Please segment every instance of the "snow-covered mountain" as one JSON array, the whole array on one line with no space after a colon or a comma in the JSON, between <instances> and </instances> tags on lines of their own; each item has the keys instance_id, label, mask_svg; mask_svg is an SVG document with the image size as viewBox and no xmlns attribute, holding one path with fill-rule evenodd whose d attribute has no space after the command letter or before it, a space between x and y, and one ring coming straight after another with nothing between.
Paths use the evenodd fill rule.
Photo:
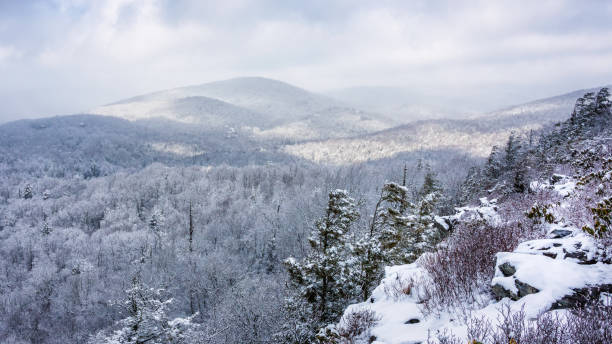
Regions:
<instances>
[{"instance_id":1,"label":"snow-covered mountain","mask_svg":"<svg viewBox=\"0 0 612 344\"><path fill-rule=\"evenodd\" d=\"M577 98L581 97L588 92L597 92L601 87L595 88L583 89L552 97L541 99L518 105L513 106L483 115L474 115L470 117L477 120L485 118L495 121L500 120L508 121L510 119L514 122L521 125L532 124L542 124L564 120L568 118L572 111ZM604 87L612 87L609 85Z\"/></svg>"},{"instance_id":2,"label":"snow-covered mountain","mask_svg":"<svg viewBox=\"0 0 612 344\"><path fill-rule=\"evenodd\" d=\"M280 81L256 77L248 77L227 80L157 92L128 99L93 109L90 113L120 117L130 120L144 120L154 118L162 118L189 124L205 126L209 128L231 127L261 138L278 138L296 140L351 136L373 132L391 127L394 122L380 115L365 112L345 105L333 99L307 91Z\"/></svg>"},{"instance_id":3,"label":"snow-covered mountain","mask_svg":"<svg viewBox=\"0 0 612 344\"><path fill-rule=\"evenodd\" d=\"M588 92L592 92L598 89L585 89L549 98L539 100L489 113L462 119L441 119L416 121L375 133L347 138L337 138L299 143L285 146L284 151L290 154L321 163L346 164L390 157L399 153L423 150L452 149L470 154L476 157L485 157L490 153L492 145L502 145L513 132L518 135L527 135L533 130L539 129L547 125L567 119L571 113L576 99Z\"/></svg>"},{"instance_id":4,"label":"snow-covered mountain","mask_svg":"<svg viewBox=\"0 0 612 344\"><path fill-rule=\"evenodd\" d=\"M383 114L401 123L407 123L420 120L426 120L446 118L459 118L482 111L476 111L473 106L461 103L465 101L460 97L447 96L442 96L430 94L418 93L411 89L399 87L365 86L361 86L328 91L327 94L334 98L365 110Z\"/></svg>"},{"instance_id":5,"label":"snow-covered mountain","mask_svg":"<svg viewBox=\"0 0 612 344\"><path fill-rule=\"evenodd\" d=\"M486 117L503 117L512 116L521 117L521 121L528 121L530 117L533 121L554 120L559 113L570 113L575 100L587 92L597 91L598 88L576 90L565 94L524 102L525 97L514 96L506 90L500 90L499 94L479 89L464 91L471 96L463 96L433 89L424 92L404 87L362 86L329 91L325 94L364 110L382 114L401 123L408 123L421 120L445 119L464 119Z\"/></svg>"}]
</instances>

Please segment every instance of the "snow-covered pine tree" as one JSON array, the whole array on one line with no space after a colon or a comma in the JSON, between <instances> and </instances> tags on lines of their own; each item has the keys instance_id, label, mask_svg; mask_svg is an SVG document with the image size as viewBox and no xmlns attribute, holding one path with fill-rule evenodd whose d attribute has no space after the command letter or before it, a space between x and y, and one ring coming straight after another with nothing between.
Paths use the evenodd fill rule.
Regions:
<instances>
[{"instance_id":1,"label":"snow-covered pine tree","mask_svg":"<svg viewBox=\"0 0 612 344\"><path fill-rule=\"evenodd\" d=\"M409 227L410 221L408 214L414 207L408 200L409 191L406 187L393 183L386 183L383 187L380 200L380 206L377 206L373 221L374 230L378 233L375 237L379 244L383 262L392 265L408 263L413 260L412 250L414 243Z\"/></svg>"},{"instance_id":2,"label":"snow-covered pine tree","mask_svg":"<svg viewBox=\"0 0 612 344\"><path fill-rule=\"evenodd\" d=\"M370 296L370 292L383 275L385 265L394 265L407 263L413 261L416 257L413 251L416 244L416 239L410 225L415 217L407 215L414 210L414 205L408 201L409 190L404 186L392 182L384 184L381 195L375 207L373 216L368 228L352 247L351 271L354 282L358 287L361 298L365 300Z\"/></svg>"},{"instance_id":3,"label":"snow-covered pine tree","mask_svg":"<svg viewBox=\"0 0 612 344\"><path fill-rule=\"evenodd\" d=\"M295 343L300 343L294 338L313 338L319 328L337 321L347 304L353 300L355 287L350 282L348 258L349 252L346 242L346 236L354 222L358 219L359 215L354 201L345 190L334 190L329 193L329 199L325 216L317 220L309 241L311 248L310 253L300 262L291 257L284 261L288 271L290 284L296 291L296 296L287 299L287 309L300 310L302 323L291 326L301 333L286 333L283 340Z\"/></svg>"},{"instance_id":4,"label":"snow-covered pine tree","mask_svg":"<svg viewBox=\"0 0 612 344\"><path fill-rule=\"evenodd\" d=\"M45 236L50 234L52 231L52 229L46 220L42 222L44 223L43 224L41 230L40 228L41 234L45 235Z\"/></svg>"},{"instance_id":5,"label":"snow-covered pine tree","mask_svg":"<svg viewBox=\"0 0 612 344\"><path fill-rule=\"evenodd\" d=\"M596 96L596 107L595 111L599 114L610 114L610 110L612 107L612 102L610 99L610 93L608 87L603 87L605 88L600 89Z\"/></svg>"},{"instance_id":6,"label":"snow-covered pine tree","mask_svg":"<svg viewBox=\"0 0 612 344\"><path fill-rule=\"evenodd\" d=\"M195 342L197 325L191 321L194 316L169 320L167 312L172 299L165 296L164 290L148 288L141 283L140 277L133 277L131 289L126 290L126 298L123 302L123 307L128 316L117 323L118 327L115 331L101 331L91 338L89 344L95 344L181 344Z\"/></svg>"},{"instance_id":7,"label":"snow-covered pine tree","mask_svg":"<svg viewBox=\"0 0 612 344\"><path fill-rule=\"evenodd\" d=\"M442 188L434 172L428 171L425 176L423 185L419 193L420 198L415 207L415 213L410 224L415 246L413 250L415 256L414 259L418 258L423 252L432 249L447 233L442 232L434 226L435 218L435 211L439 203L442 199Z\"/></svg>"},{"instance_id":8,"label":"snow-covered pine tree","mask_svg":"<svg viewBox=\"0 0 612 344\"><path fill-rule=\"evenodd\" d=\"M519 158L519 153L521 149L521 144L520 140L516 137L516 133L512 132L509 137L506 144L504 152L505 152L504 162L504 166L503 166L506 171L510 171L514 169Z\"/></svg>"},{"instance_id":9,"label":"snow-covered pine tree","mask_svg":"<svg viewBox=\"0 0 612 344\"><path fill-rule=\"evenodd\" d=\"M32 188L30 184L27 184L25 187L23 195L24 200L25 199L31 199L33 196L33 192Z\"/></svg>"},{"instance_id":10,"label":"snow-covered pine tree","mask_svg":"<svg viewBox=\"0 0 612 344\"><path fill-rule=\"evenodd\" d=\"M487 160L485 167L485 171L487 176L493 180L498 178L502 172L502 167L500 154L498 146L493 146L490 154Z\"/></svg>"},{"instance_id":11,"label":"snow-covered pine tree","mask_svg":"<svg viewBox=\"0 0 612 344\"><path fill-rule=\"evenodd\" d=\"M267 273L275 273L277 270L279 265L279 261L277 244L276 235L275 234L266 242L262 259L264 268Z\"/></svg>"}]
</instances>

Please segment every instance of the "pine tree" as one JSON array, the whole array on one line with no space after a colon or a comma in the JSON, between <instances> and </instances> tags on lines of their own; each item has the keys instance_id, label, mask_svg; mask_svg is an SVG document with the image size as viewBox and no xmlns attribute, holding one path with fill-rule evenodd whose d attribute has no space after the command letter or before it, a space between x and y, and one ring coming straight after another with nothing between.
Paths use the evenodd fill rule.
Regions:
<instances>
[{"instance_id":1,"label":"pine tree","mask_svg":"<svg viewBox=\"0 0 612 344\"><path fill-rule=\"evenodd\" d=\"M30 184L27 184L24 190L23 197L25 199L31 199L33 196L33 192L32 188Z\"/></svg>"},{"instance_id":2,"label":"pine tree","mask_svg":"<svg viewBox=\"0 0 612 344\"><path fill-rule=\"evenodd\" d=\"M434 226L435 218L435 212L443 198L443 191L441 186L435 175L436 174L429 170L425 177L423 185L419 193L420 198L415 207L415 213L410 224L414 245L413 254L415 255L414 259L424 252L433 249L438 242L448 233L442 233Z\"/></svg>"},{"instance_id":3,"label":"pine tree","mask_svg":"<svg viewBox=\"0 0 612 344\"><path fill-rule=\"evenodd\" d=\"M504 167L507 172L513 170L516 165L516 163L519 159L518 155L521 148L520 141L516 137L516 133L512 132L509 137L505 148Z\"/></svg>"},{"instance_id":4,"label":"pine tree","mask_svg":"<svg viewBox=\"0 0 612 344\"><path fill-rule=\"evenodd\" d=\"M408 200L408 189L395 183L388 183L383 186L380 202L380 210L377 211L376 217L373 221L373 226L375 227L378 234L376 238L380 245L384 262L392 265L410 262L412 256L411 252L412 242L409 231L410 231L409 224L410 220L407 213L414 206Z\"/></svg>"},{"instance_id":5,"label":"pine tree","mask_svg":"<svg viewBox=\"0 0 612 344\"><path fill-rule=\"evenodd\" d=\"M278 252L275 232L272 237L267 241L264 251L263 263L266 273L272 273L276 272L279 262Z\"/></svg>"},{"instance_id":6,"label":"pine tree","mask_svg":"<svg viewBox=\"0 0 612 344\"><path fill-rule=\"evenodd\" d=\"M43 222L43 225L40 231L41 231L41 234L45 235L45 236L50 234L53 231L46 220Z\"/></svg>"},{"instance_id":7,"label":"pine tree","mask_svg":"<svg viewBox=\"0 0 612 344\"><path fill-rule=\"evenodd\" d=\"M487 176L492 180L496 180L501 175L502 169L501 159L499 150L499 146L493 146L490 154L487 160L485 167L485 171Z\"/></svg>"},{"instance_id":8,"label":"pine tree","mask_svg":"<svg viewBox=\"0 0 612 344\"><path fill-rule=\"evenodd\" d=\"M167 313L172 300L166 296L164 290L145 287L141 282L139 277L133 277L131 289L126 290L126 298L122 303L127 317L117 323L118 329L109 333L102 331L89 340L91 344L109 344L113 343L138 344L170 344L189 343L198 326L192 322L193 317L169 320Z\"/></svg>"},{"instance_id":9,"label":"pine tree","mask_svg":"<svg viewBox=\"0 0 612 344\"><path fill-rule=\"evenodd\" d=\"M288 308L297 309L306 309L308 313L306 315L307 323L299 326L313 337L320 327L338 320L346 305L352 300L354 288L350 286L349 266L347 262L348 256L348 248L346 244L346 236L353 224L359 217L354 200L343 190L335 190L329 193L329 199L325 216L317 221L309 239L311 251L300 263L293 258L286 259L285 264L289 274L290 283L297 291L296 297L288 299ZM305 303L304 308L292 303Z\"/></svg>"},{"instance_id":10,"label":"pine tree","mask_svg":"<svg viewBox=\"0 0 612 344\"><path fill-rule=\"evenodd\" d=\"M596 107L595 111L599 114L609 114L612 107L612 102L610 99L610 94L609 89L604 87L605 88L600 89L596 96Z\"/></svg>"}]
</instances>

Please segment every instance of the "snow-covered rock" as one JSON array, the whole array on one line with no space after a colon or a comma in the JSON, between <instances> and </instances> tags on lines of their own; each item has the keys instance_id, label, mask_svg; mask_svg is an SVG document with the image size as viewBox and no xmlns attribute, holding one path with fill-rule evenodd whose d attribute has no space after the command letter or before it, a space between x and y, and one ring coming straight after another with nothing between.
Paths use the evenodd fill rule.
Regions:
<instances>
[{"instance_id":1,"label":"snow-covered rock","mask_svg":"<svg viewBox=\"0 0 612 344\"><path fill-rule=\"evenodd\" d=\"M373 311L379 320L378 325L372 329L371 334L375 339L374 343L397 344L418 343L426 341L429 330L440 328L453 321L452 317L444 315L433 318L427 318L420 309L419 305L422 301L419 297L419 289L423 286L418 282L427 278L427 272L419 266L418 261L411 264L389 267L385 268L385 276L368 301L350 306L345 310L345 315L365 309Z\"/></svg>"},{"instance_id":2,"label":"snow-covered rock","mask_svg":"<svg viewBox=\"0 0 612 344\"><path fill-rule=\"evenodd\" d=\"M453 222L457 222L461 221L463 222L484 221L492 225L498 224L502 221L498 213L498 208L496 199L489 200L488 198L484 197L479 200L480 205L475 207L464 207L456 208L456 214L449 217Z\"/></svg>"},{"instance_id":3,"label":"snow-covered rock","mask_svg":"<svg viewBox=\"0 0 612 344\"><path fill-rule=\"evenodd\" d=\"M527 241L522 243L512 252L501 252L497 254L495 276L491 282L492 290L498 299L509 298L516 301L524 298L531 308L541 312L551 309L572 307L587 299L580 294L588 293L597 298L600 293L612 290L612 267L605 256L605 251L596 244L592 237L586 235L576 228L567 227L559 228L554 224L549 232L549 238ZM557 237L558 231L567 231L572 234Z\"/></svg>"},{"instance_id":4,"label":"snow-covered rock","mask_svg":"<svg viewBox=\"0 0 612 344\"><path fill-rule=\"evenodd\" d=\"M531 192L535 192L539 190L553 190L558 194L563 197L567 197L571 195L575 190L577 185L577 181L570 177L564 175L558 174L553 174L548 181L532 181L530 184L529 189Z\"/></svg>"}]
</instances>

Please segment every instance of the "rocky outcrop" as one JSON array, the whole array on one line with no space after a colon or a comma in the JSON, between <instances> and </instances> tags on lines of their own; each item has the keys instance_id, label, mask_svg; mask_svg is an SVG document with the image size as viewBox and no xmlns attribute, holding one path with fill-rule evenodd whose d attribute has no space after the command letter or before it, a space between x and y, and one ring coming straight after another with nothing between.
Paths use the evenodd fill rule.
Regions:
<instances>
[{"instance_id":1,"label":"rocky outcrop","mask_svg":"<svg viewBox=\"0 0 612 344\"><path fill-rule=\"evenodd\" d=\"M579 288L573 289L572 293L563 297L559 300L553 303L551 310L557 309L574 308L583 306L591 301L600 299L602 293L612 293L612 284L602 284L602 285Z\"/></svg>"},{"instance_id":2,"label":"rocky outcrop","mask_svg":"<svg viewBox=\"0 0 612 344\"><path fill-rule=\"evenodd\" d=\"M516 301L529 296L529 304L536 304L541 310L578 307L598 297L603 293L612 293L612 266L605 256L605 251L600 248L592 238L586 235L576 228L564 227L548 231L548 239L542 239L523 242L512 252L498 252L495 274L491 284L491 290L497 300L507 298Z\"/></svg>"}]
</instances>

